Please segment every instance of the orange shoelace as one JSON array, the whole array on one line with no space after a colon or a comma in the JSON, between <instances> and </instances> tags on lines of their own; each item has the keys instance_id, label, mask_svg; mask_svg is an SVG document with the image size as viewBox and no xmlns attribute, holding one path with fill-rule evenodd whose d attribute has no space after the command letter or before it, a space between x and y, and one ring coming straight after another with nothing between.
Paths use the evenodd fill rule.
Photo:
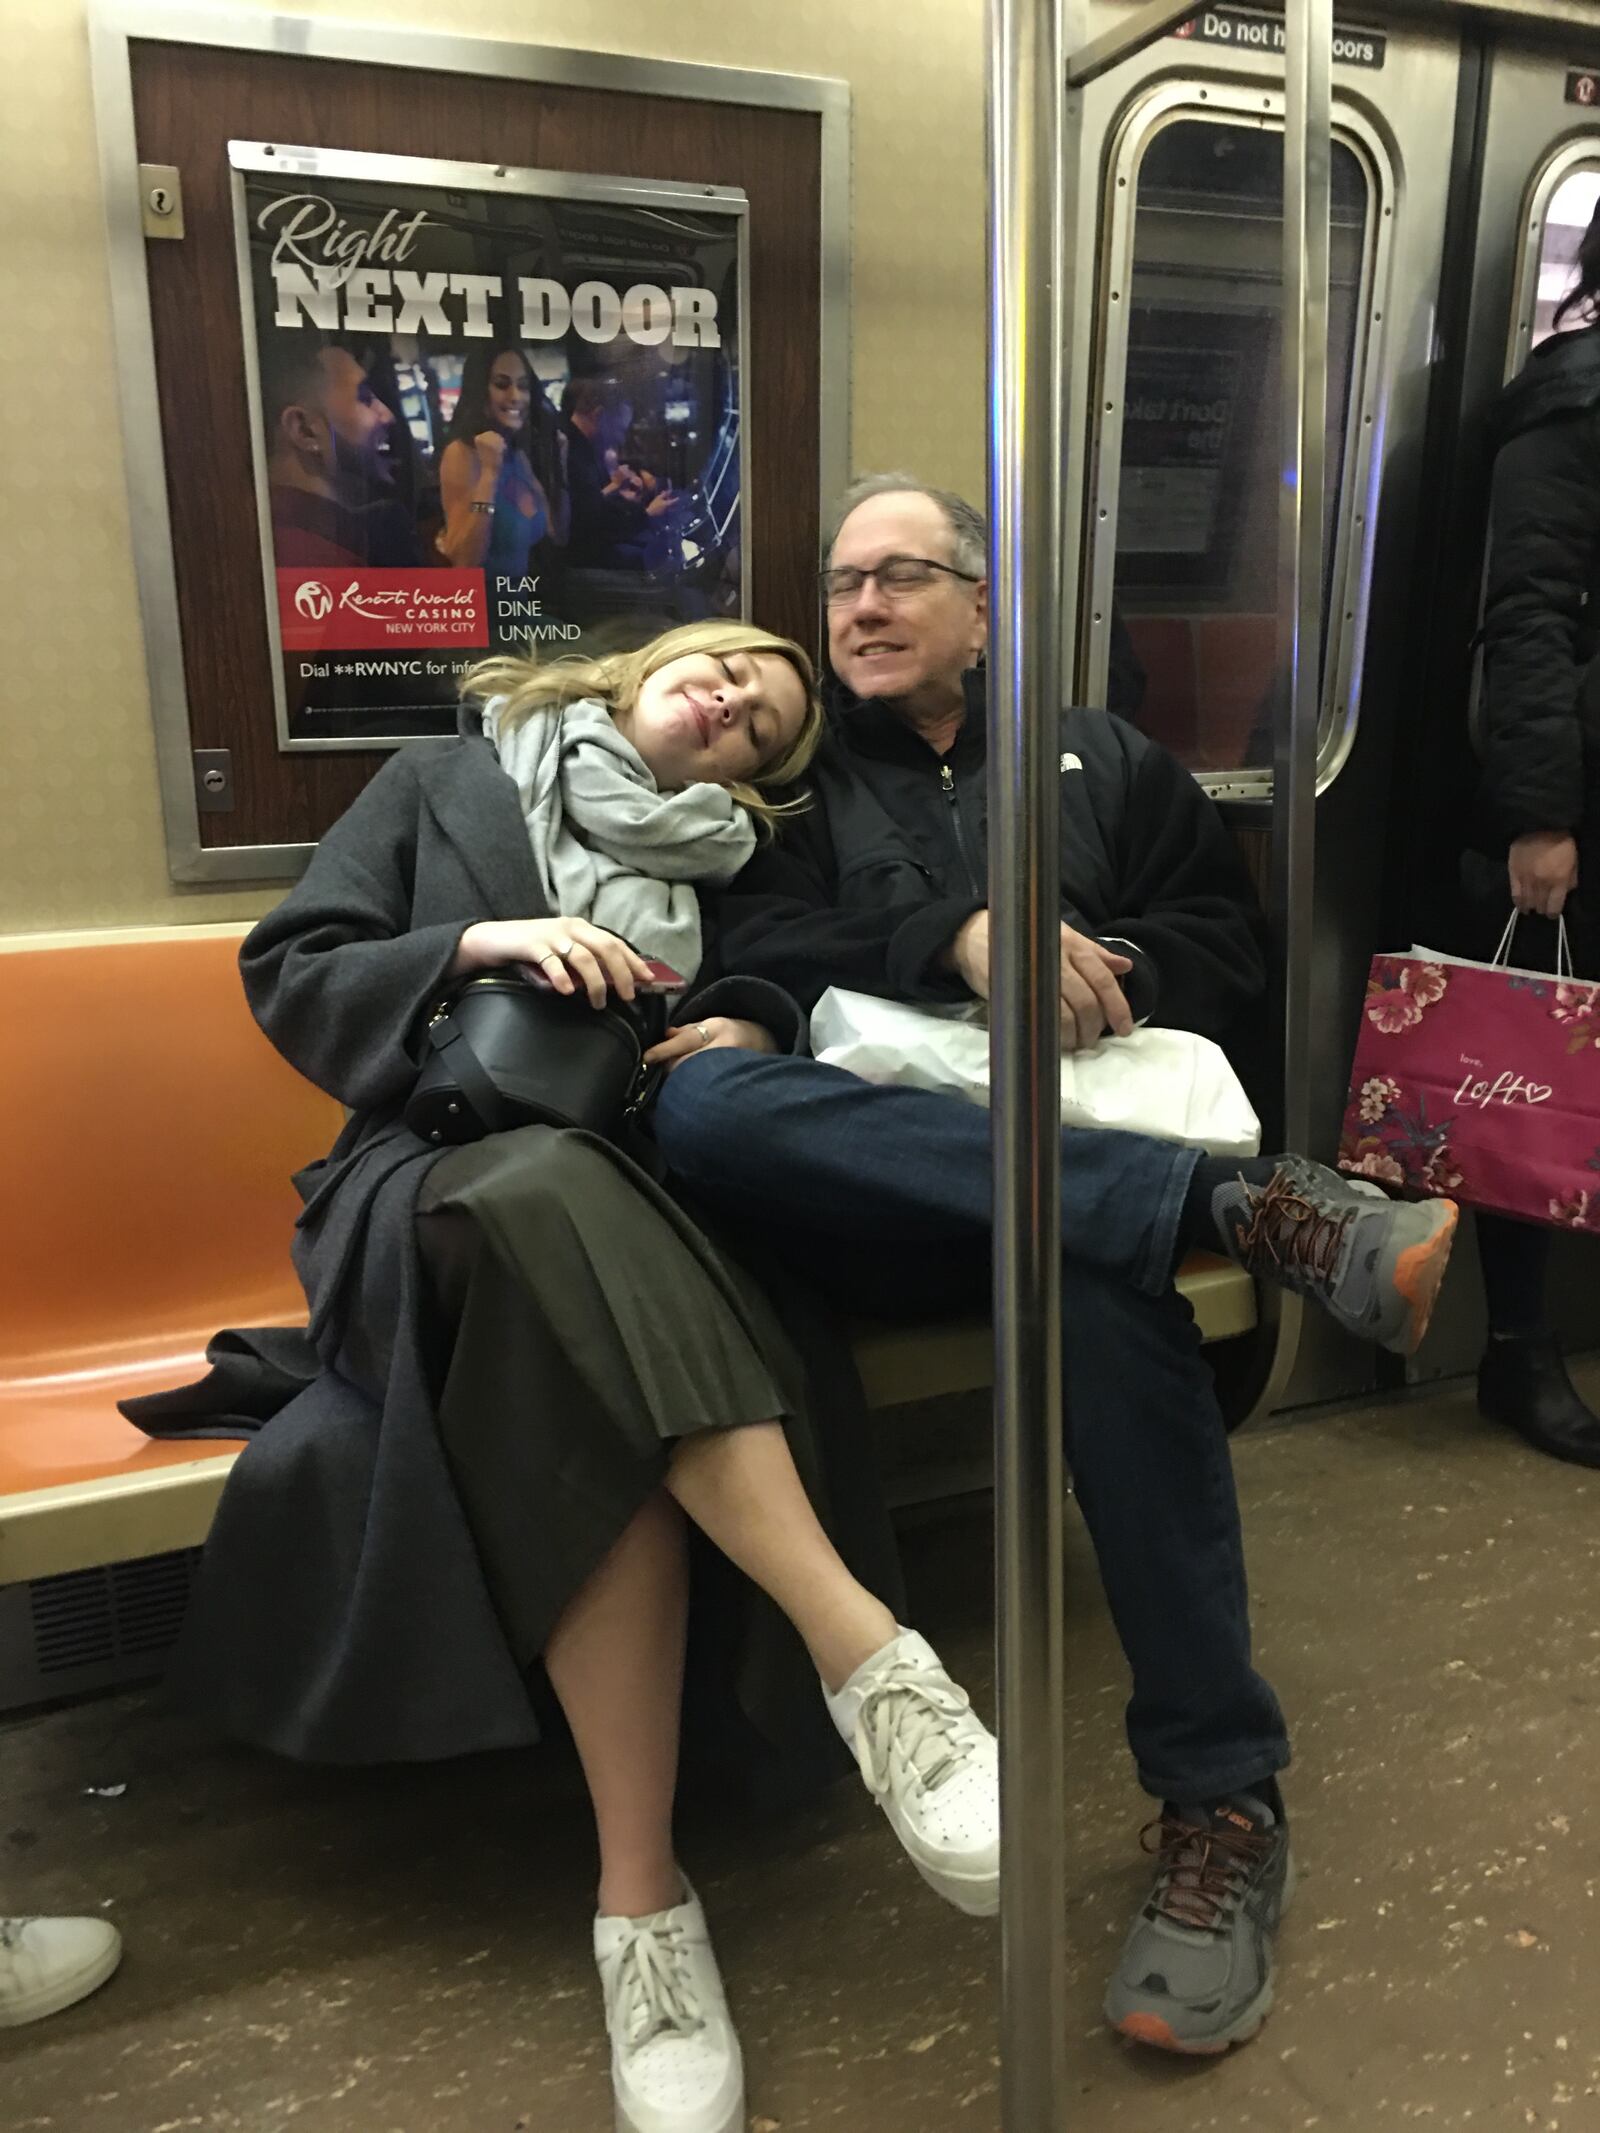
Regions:
<instances>
[{"instance_id":1,"label":"orange shoelace","mask_svg":"<svg viewBox=\"0 0 1600 2133\"><path fill-rule=\"evenodd\" d=\"M1192 1930L1215 1931L1222 1923L1225 1906L1238 1892L1240 1883L1271 1849L1272 1833L1239 1831L1217 1826L1202 1827L1165 1814L1147 1824L1141 1832L1141 1848L1159 1856L1164 1879L1154 1898L1156 1913Z\"/></svg>"},{"instance_id":2,"label":"orange shoelace","mask_svg":"<svg viewBox=\"0 0 1600 2133\"><path fill-rule=\"evenodd\" d=\"M1310 1199L1296 1191L1281 1171L1264 1188L1245 1187L1254 1217L1243 1238L1241 1251L1246 1263L1258 1251L1266 1253L1278 1267L1303 1267L1324 1278L1332 1275L1344 1235L1356 1211L1350 1208L1338 1215L1323 1214Z\"/></svg>"}]
</instances>

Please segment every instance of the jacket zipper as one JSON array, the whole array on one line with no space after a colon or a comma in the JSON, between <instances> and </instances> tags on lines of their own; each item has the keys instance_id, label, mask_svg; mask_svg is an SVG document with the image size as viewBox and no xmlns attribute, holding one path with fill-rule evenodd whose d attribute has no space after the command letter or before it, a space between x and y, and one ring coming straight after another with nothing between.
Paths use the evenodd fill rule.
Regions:
<instances>
[{"instance_id":1,"label":"jacket zipper","mask_svg":"<svg viewBox=\"0 0 1600 2133\"><path fill-rule=\"evenodd\" d=\"M982 892L969 850L958 793L952 769L947 761L940 761L940 778L941 788L952 811L953 827L959 853L968 876L969 886L974 895Z\"/></svg>"}]
</instances>

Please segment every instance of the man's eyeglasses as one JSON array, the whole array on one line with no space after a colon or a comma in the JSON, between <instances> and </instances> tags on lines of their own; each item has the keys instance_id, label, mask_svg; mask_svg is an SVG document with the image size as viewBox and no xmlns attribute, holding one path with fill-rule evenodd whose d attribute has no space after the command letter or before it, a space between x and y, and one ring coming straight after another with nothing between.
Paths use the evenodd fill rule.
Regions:
<instances>
[{"instance_id":1,"label":"man's eyeglasses","mask_svg":"<svg viewBox=\"0 0 1600 2133\"><path fill-rule=\"evenodd\" d=\"M825 569L819 573L819 583L824 601L829 605L844 604L856 598L869 579L875 582L881 595L890 600L907 597L930 586L937 575L946 575L971 584L982 582L978 576L928 558L896 555L888 557L871 569L848 567Z\"/></svg>"}]
</instances>

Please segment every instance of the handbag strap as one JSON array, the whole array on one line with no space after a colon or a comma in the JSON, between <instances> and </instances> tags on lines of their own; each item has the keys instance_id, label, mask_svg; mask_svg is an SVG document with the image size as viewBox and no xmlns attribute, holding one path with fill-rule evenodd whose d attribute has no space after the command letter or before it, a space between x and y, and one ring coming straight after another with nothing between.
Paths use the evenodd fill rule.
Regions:
<instances>
[{"instance_id":1,"label":"handbag strap","mask_svg":"<svg viewBox=\"0 0 1600 2133\"><path fill-rule=\"evenodd\" d=\"M1567 923L1564 913L1557 920L1557 933L1556 976L1558 980L1572 981L1573 969ZM1498 946L1491 960L1492 967L1508 966L1517 927L1526 914L1514 907Z\"/></svg>"},{"instance_id":2,"label":"handbag strap","mask_svg":"<svg viewBox=\"0 0 1600 2133\"><path fill-rule=\"evenodd\" d=\"M505 1131L518 1122L517 1115L506 1102L481 1064L452 1013L448 1012L428 1024L428 1042L445 1060L463 1097L489 1132Z\"/></svg>"}]
</instances>

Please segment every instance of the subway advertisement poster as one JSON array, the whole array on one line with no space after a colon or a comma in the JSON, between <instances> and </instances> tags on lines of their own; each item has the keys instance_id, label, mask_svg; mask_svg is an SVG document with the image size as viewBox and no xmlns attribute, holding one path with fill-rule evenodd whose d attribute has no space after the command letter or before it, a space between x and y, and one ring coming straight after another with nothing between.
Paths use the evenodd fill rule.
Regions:
<instances>
[{"instance_id":1,"label":"subway advertisement poster","mask_svg":"<svg viewBox=\"0 0 1600 2133\"><path fill-rule=\"evenodd\" d=\"M278 740L283 749L372 746L453 732L460 676L490 651L522 650L544 659L629 645L674 622L743 613L744 196L732 190L230 143L268 611L277 640Z\"/></svg>"}]
</instances>

